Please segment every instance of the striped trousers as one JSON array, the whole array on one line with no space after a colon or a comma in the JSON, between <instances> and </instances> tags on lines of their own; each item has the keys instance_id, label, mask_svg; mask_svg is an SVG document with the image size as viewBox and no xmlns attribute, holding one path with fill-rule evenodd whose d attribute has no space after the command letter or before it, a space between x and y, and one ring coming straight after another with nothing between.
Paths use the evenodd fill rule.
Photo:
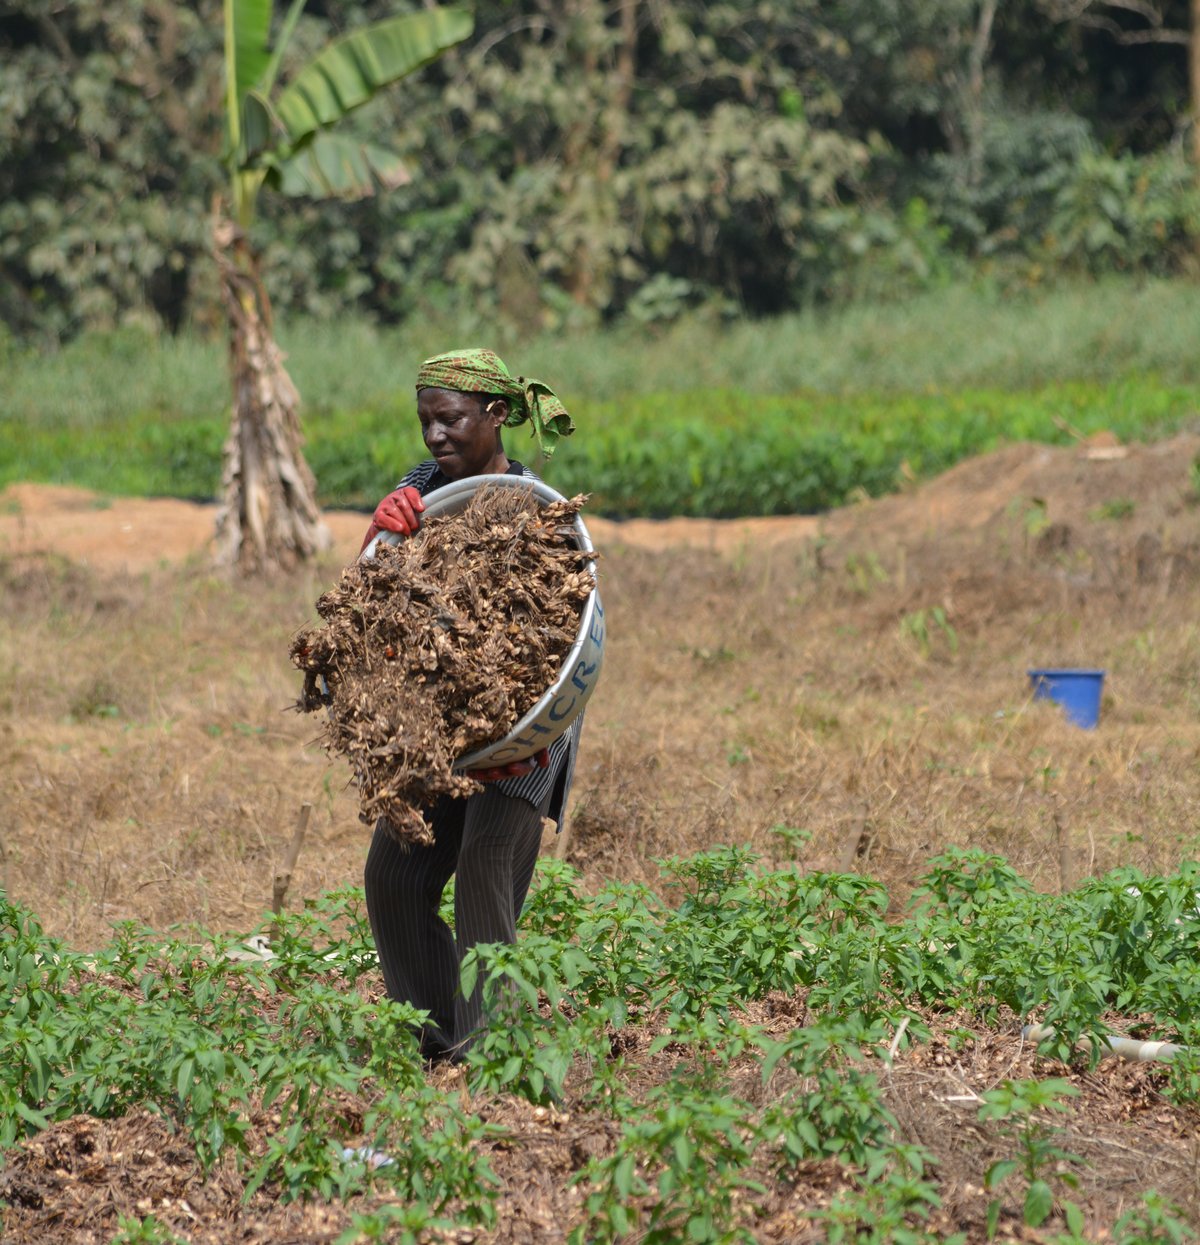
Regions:
<instances>
[{"instance_id":1,"label":"striped trousers","mask_svg":"<svg viewBox=\"0 0 1200 1245\"><path fill-rule=\"evenodd\" d=\"M431 815L434 842L431 846L402 845L377 824L364 869L366 905L388 995L430 1013L422 1034L421 1051L429 1058L461 1057L482 1021L482 979L468 998L462 995L459 985L462 956L477 943L516 942L516 924L530 885L542 838L542 818L552 795L548 791L540 807L487 786L469 799L440 798ZM455 875L454 932L438 914L442 893L451 876Z\"/></svg>"}]
</instances>

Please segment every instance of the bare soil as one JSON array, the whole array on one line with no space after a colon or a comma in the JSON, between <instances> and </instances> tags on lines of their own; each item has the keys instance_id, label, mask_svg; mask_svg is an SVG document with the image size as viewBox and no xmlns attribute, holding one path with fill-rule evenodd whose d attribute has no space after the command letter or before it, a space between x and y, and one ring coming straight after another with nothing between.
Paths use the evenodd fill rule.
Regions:
<instances>
[{"instance_id":1,"label":"bare soil","mask_svg":"<svg viewBox=\"0 0 1200 1245\"><path fill-rule=\"evenodd\" d=\"M1157 1189L1194 1223L1197 1217L1197 1113L1171 1107L1161 1097L1162 1066L1106 1061L1094 1071L1068 1070L1041 1058L1011 1033L984 1033L966 1039L966 1018L931 1016L933 1040L903 1053L880 1073L885 1100L907 1141L924 1145L935 1157L943 1204L930 1216L929 1227L941 1239L960 1233L972 1244L985 1241L988 1195L979 1185L987 1165L1014 1152L997 1127L978 1121L979 1095L1006 1079L1065 1077L1080 1094L1054 1141L1078 1160L1079 1186L1068 1194L1087 1214L1087 1241L1111 1241L1110 1226L1149 1189ZM263 1189L244 1201L244 1184L231 1161L204 1175L189 1144L160 1116L139 1109L115 1120L73 1117L29 1139L0 1171L0 1198L8 1202L2 1238L6 1245L108 1245L121 1218L136 1221L152 1215L193 1245L314 1245L334 1241L350 1222L346 1206L321 1202L281 1204ZM460 1069L432 1069L429 1077L506 1133L486 1146L488 1159L501 1182L495 1230L460 1229L431 1239L466 1244L562 1242L579 1213L582 1192L571 1180L590 1157L610 1150L620 1131L619 1122L573 1108L570 1097L559 1107L536 1106L514 1097L471 1100ZM850 1190L845 1172L834 1160L801 1163L792 1183L775 1182L767 1171L753 1173L769 1190L754 1198L753 1237L764 1245L819 1245L825 1238L808 1217ZM1049 1243L1063 1226L1054 1219L1039 1233L1021 1221L1019 1183L1007 1191L996 1240ZM777 996L757 1005L747 1018L779 1036L804 1020L802 1000ZM655 1030L634 1031L626 1059L640 1059L645 1087L663 1083L677 1059L668 1051L648 1054ZM769 1092L756 1065L735 1066L726 1092L757 1103ZM367 1211L381 1199L367 1194L351 1209ZM347 1111L362 1110L366 1104L347 1103Z\"/></svg>"},{"instance_id":2,"label":"bare soil","mask_svg":"<svg viewBox=\"0 0 1200 1245\"><path fill-rule=\"evenodd\" d=\"M615 877L657 882L656 858L732 841L813 868L854 868L880 878L899 909L930 856L954 844L1000 852L1039 887L1050 891L1121 864L1165 873L1200 847L1200 510L1192 476L1200 435L1123 447L1103 438L1063 449L1019 444L964 464L922 487L823 516L735 522L610 523L584 515L603 560L601 587L610 628L605 674L589 707L567 836L543 844L579 867L587 886ZM172 500L105 499L75 490L19 485L0 495L0 655L10 677L0 693L0 873L7 890L74 946L107 942L114 920L251 931L264 908L301 804L315 811L287 902L360 879L367 842L345 774L315 746L311 725L287 709L300 689L286 652L316 598L358 552L365 516L327 514L337 545L330 559L286 582L229 583L208 568L213 510ZM1064 1118L1063 1147L1089 1160L1077 1199L1096 1242L1147 1187L1160 1189L1200 1226L1200 1117L1163 1099L1164 1067L1104 1060L1093 1073L1040 1061L1022 1041L1016 1017L965 1039L961 1017L928 1016L934 1041L899 1049L884 1085L905 1137L935 1152L944 1201L934 1226L984 1240L983 1173L1001 1142L977 1121L974 1097L1005 1077L1067 1075L1081 1092ZM236 1172L202 1178L188 1146L158 1119L137 1113L117 1121L69 1120L30 1140L0 1174L4 1244L108 1241L119 1214L154 1213L191 1241L331 1241L349 1222L340 1206L279 1207L262 1194L243 1206ZM516 1136L490 1155L504 1183L496 1232L457 1235L463 1241L562 1242L578 1213L569 1175L612 1142L611 1123L502 1098L481 1106ZM803 1212L837 1195L838 1169L815 1164L764 1201L755 1235L770 1243L812 1240ZM1031 701L1027 669L1047 664L1107 670L1099 728L1077 729L1050 703ZM753 1018L782 1030L805 1021L803 997L770 999ZM660 1081L671 1052L647 1053L654 1032L637 1033L647 1086ZM1005 1214L1003 1239L1045 1240Z\"/></svg>"},{"instance_id":3,"label":"bare soil","mask_svg":"<svg viewBox=\"0 0 1200 1245\"><path fill-rule=\"evenodd\" d=\"M0 490L0 552L7 556L29 556L69 549L71 561L105 574L139 572L201 561L212 552L216 513L211 505L176 499L113 497L67 486L19 483ZM588 529L594 540L608 544L619 534L620 543L651 550L677 546L723 552L751 543L760 546L815 535L820 523L813 515L735 520L681 519L611 521L588 515ZM346 565L357 555L370 518L358 512L329 510L322 516L334 539L334 557Z\"/></svg>"}]
</instances>

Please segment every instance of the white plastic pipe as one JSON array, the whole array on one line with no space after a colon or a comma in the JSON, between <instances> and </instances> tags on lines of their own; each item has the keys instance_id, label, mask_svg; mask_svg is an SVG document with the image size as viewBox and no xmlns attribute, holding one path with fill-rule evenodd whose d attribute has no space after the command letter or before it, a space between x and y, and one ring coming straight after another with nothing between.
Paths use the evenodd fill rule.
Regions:
<instances>
[{"instance_id":1,"label":"white plastic pipe","mask_svg":"<svg viewBox=\"0 0 1200 1245\"><path fill-rule=\"evenodd\" d=\"M1186 1047L1162 1041L1144 1041L1113 1034L1106 1034L1101 1039L1101 1056L1114 1055L1135 1062L1170 1061ZM1035 1045L1056 1034L1050 1026L1028 1025L1022 1028L1022 1036ZM1090 1047L1092 1040L1085 1038L1078 1044L1085 1049Z\"/></svg>"}]
</instances>

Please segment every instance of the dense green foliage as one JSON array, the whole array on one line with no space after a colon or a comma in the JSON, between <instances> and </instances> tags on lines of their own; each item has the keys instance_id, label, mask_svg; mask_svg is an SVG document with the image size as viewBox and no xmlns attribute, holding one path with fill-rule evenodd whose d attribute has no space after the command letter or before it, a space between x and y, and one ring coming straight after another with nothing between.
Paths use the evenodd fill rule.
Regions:
<instances>
[{"instance_id":1,"label":"dense green foliage","mask_svg":"<svg viewBox=\"0 0 1200 1245\"><path fill-rule=\"evenodd\" d=\"M1058 897L1038 894L999 857L956 850L933 860L907 916L889 922L885 889L860 876L762 869L746 850L720 848L663 862L662 897L641 885L613 883L589 898L568 866L543 861L517 946L480 947L464 964L464 985L483 975L493 1018L467 1060L472 1089L556 1102L569 1084L573 1104L617 1123L616 1145L581 1169L584 1218L572 1240L722 1241L751 1240L733 1192L751 1194L812 1158L843 1163L857 1191L820 1212L830 1240L923 1241L922 1223L939 1195L926 1153L899 1140L875 1072L890 1042L920 1043L928 1036L921 1008L953 1010L984 1026L1004 1012L1051 1024L1054 1052L1068 1058L1081 1038L1102 1036L1111 1011L1137 1016L1142 1027L1193 1045L1200 1039L1198 868L1164 878L1121 869ZM0 900L0 983L10 1004L0 1017L0 1147L77 1112L111 1117L142 1103L160 1110L191 1136L205 1165L232 1150L253 1189L265 1183L282 1197L345 1197L375 1182L400 1194L393 1229L434 1225L452 1205L456 1224L492 1222L494 1183L484 1152L468 1143L496 1132L463 1103L428 1086L416 1046L417 1012L386 1001L369 1005L353 987L375 961L358 891L343 891L264 927L276 958L246 963L225 958L226 940L205 948L122 925L113 944L92 956L72 953L43 935L31 913ZM1041 1223L1053 1207L1052 1181L1069 1186L1070 1160L1044 1119L1064 1093L1058 1082L1007 1082L983 1098L979 1119L1000 1121L1013 1153L979 1177L990 1189L1021 1173L1026 1223ZM679 1059L663 1084L646 1088L614 1037L649 1018ZM776 1037L746 1021L740 1007L773 991L804 991L810 1023ZM374 1170L345 1156L347 1094L366 1104L360 1135L394 1160ZM756 1103L729 1092L727 1069L749 1061L772 1084ZM1197 1062L1181 1056L1166 1092L1181 1103L1199 1099ZM1113 1239L1134 1241L1150 1217L1184 1231L1158 1202L1118 1224ZM356 1223L359 1233L382 1235L389 1223L387 1208Z\"/></svg>"},{"instance_id":2,"label":"dense green foliage","mask_svg":"<svg viewBox=\"0 0 1200 1245\"><path fill-rule=\"evenodd\" d=\"M502 320L527 332L626 316L641 324L668 322L695 305L767 314L855 295L877 297L940 283L968 263L1034 282L1055 271L1168 273L1191 269L1200 226L1196 182L1180 148L1188 114L1185 46L1159 38L1132 43L1147 7L1092 4L1109 22L1101 29L1045 0L990 6L975 0L766 0L753 6L680 0L580 0L564 7L541 0L479 0L473 40L364 109L353 134L398 151L415 175L411 185L358 203L294 205L267 191L256 234L276 308L323 316L353 307L388 323L451 308L487 328ZM212 194L222 187L220 4L215 0L84 0L48 7L40 0L8 0L0 23L0 322L17 335L52 340L130 320L214 327L219 318L206 237ZM332 36L420 6L411 0L323 0L302 17L282 63L282 85ZM1187 31L1187 0L1157 0L1158 33Z\"/></svg>"},{"instance_id":3,"label":"dense green foliage","mask_svg":"<svg viewBox=\"0 0 1200 1245\"><path fill-rule=\"evenodd\" d=\"M400 156L377 142L357 141L343 133L341 123L382 91L435 59L441 52L468 37L474 26L470 9L432 6L349 31L323 46L311 62L294 70L286 86L277 91L279 68L286 58L304 0L290 6L278 29L273 32L274 0L224 0L225 124L225 162L230 175L231 215L246 230L255 222L258 193L265 184L285 194L317 198L360 198L409 180Z\"/></svg>"}]
</instances>

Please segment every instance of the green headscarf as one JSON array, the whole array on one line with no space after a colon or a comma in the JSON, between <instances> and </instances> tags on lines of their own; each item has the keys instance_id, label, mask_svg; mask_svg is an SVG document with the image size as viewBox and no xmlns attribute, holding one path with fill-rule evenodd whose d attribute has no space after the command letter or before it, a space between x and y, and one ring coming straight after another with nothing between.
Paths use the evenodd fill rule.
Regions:
<instances>
[{"instance_id":1,"label":"green headscarf","mask_svg":"<svg viewBox=\"0 0 1200 1245\"><path fill-rule=\"evenodd\" d=\"M507 426L517 426L529 419L541 453L547 459L551 458L558 439L574 432L574 424L564 405L547 385L534 378L519 376L514 378L503 361L490 349L470 348L447 353L425 360L418 372L416 388L435 387L464 392L503 395L509 402L509 414L505 422Z\"/></svg>"}]
</instances>

